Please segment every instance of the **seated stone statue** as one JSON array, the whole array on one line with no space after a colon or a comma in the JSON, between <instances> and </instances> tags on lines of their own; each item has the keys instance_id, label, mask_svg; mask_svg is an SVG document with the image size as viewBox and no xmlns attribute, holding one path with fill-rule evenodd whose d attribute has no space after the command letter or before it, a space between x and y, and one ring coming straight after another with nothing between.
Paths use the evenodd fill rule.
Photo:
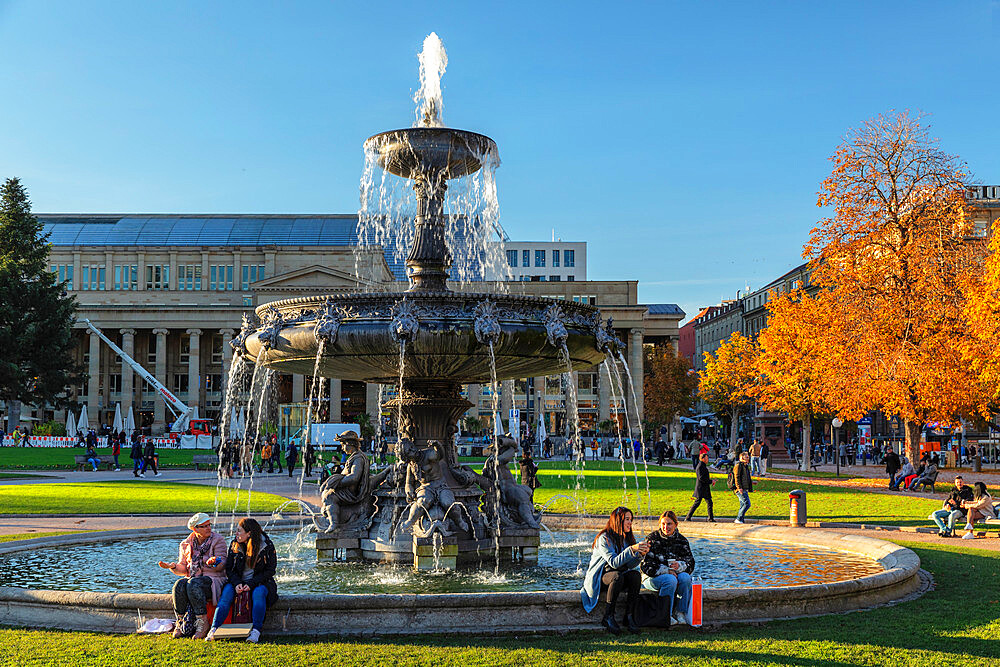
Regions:
<instances>
[{"instance_id":1,"label":"seated stone statue","mask_svg":"<svg viewBox=\"0 0 1000 667\"><path fill-rule=\"evenodd\" d=\"M487 448L484 453L488 458L484 465L482 474L478 476L478 482L484 493L484 505L488 516L494 521L498 512L502 525L515 526L520 525L538 529L540 516L535 513L532 500L533 490L529 486L518 484L510 471L509 467L517 452L517 443L512 437L500 436L496 443ZM500 505L496 504L497 487L499 487ZM494 456L494 447L499 449Z\"/></svg>"},{"instance_id":2,"label":"seated stone statue","mask_svg":"<svg viewBox=\"0 0 1000 667\"><path fill-rule=\"evenodd\" d=\"M430 441L426 447L417 447L410 439L402 438L397 445L397 454L401 460L409 462L411 474L407 474L406 487L407 499L412 499L409 505L406 519L401 522L398 529L404 531L412 529L419 536L425 536L436 530L445 535L451 535L456 527L466 532L470 529L462 514L464 508L457 502L453 490L448 486L442 466L445 458L437 441ZM425 525L420 521L425 517L429 520Z\"/></svg>"},{"instance_id":3,"label":"seated stone statue","mask_svg":"<svg viewBox=\"0 0 1000 667\"><path fill-rule=\"evenodd\" d=\"M329 526L324 532L331 533L340 530L349 530L365 528L374 511L374 502L373 493L388 475L389 469L384 470L375 475L371 475L369 462L365 455L360 451L361 441L353 431L346 431L335 438L349 456L340 473L331 475L320 485L322 507L321 512L329 522Z\"/></svg>"}]
</instances>

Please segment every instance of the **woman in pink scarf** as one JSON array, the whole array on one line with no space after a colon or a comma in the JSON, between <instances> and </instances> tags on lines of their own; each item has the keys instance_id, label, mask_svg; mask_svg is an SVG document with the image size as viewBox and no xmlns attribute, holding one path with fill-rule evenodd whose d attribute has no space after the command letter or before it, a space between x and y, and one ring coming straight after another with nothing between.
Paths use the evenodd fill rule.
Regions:
<instances>
[{"instance_id":1,"label":"woman in pink scarf","mask_svg":"<svg viewBox=\"0 0 1000 667\"><path fill-rule=\"evenodd\" d=\"M172 635L176 638L182 636L180 622L190 605L196 617L195 639L203 639L209 630L207 607L208 595L215 605L226 579L225 567L227 548L224 538L212 530L211 518L205 513L198 513L190 518L186 526L193 531L180 545L178 562L168 563L160 560L158 565L181 577L175 584L172 593L174 610L178 622Z\"/></svg>"}]
</instances>

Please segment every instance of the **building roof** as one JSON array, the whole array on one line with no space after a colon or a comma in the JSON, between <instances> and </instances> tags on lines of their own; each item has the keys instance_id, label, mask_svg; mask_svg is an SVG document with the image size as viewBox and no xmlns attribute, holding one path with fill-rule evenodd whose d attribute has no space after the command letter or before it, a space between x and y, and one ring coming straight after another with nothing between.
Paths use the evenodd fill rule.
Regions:
<instances>
[{"instance_id":1,"label":"building roof","mask_svg":"<svg viewBox=\"0 0 1000 667\"><path fill-rule=\"evenodd\" d=\"M676 304L648 304L647 307L649 314L654 315L678 315L682 317L685 315L684 311Z\"/></svg>"}]
</instances>

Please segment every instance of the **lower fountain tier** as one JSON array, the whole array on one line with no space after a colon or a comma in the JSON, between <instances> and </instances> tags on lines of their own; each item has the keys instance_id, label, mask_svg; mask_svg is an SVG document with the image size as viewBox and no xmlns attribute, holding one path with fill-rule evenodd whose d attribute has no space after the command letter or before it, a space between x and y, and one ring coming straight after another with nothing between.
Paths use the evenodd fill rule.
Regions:
<instances>
[{"instance_id":1,"label":"lower fountain tier","mask_svg":"<svg viewBox=\"0 0 1000 667\"><path fill-rule=\"evenodd\" d=\"M545 326L551 322L552 306L559 309L558 320L565 328L565 343L573 370L583 370L602 362L606 354L598 348L596 336L600 317L597 309L588 305L525 296L444 292L440 293L380 293L333 295L284 300L258 307L256 314L262 325L243 336L247 359L282 372L388 384L397 384L400 374L400 337L406 341L404 374L408 380L443 379L465 383L489 383L492 377L489 347L477 338L475 325L483 320L476 310L486 301L492 302L497 328L494 344L497 380L559 374L567 370L561 348L550 342ZM317 360L318 349L317 324L323 322L326 336L321 357ZM402 325L411 327L402 338L397 334Z\"/></svg>"}]
</instances>

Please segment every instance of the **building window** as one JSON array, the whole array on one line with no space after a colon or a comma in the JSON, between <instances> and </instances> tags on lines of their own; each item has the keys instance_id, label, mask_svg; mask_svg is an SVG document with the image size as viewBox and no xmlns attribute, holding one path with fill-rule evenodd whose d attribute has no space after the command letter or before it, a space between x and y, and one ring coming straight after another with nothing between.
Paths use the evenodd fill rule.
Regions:
<instances>
[{"instance_id":1,"label":"building window","mask_svg":"<svg viewBox=\"0 0 1000 667\"><path fill-rule=\"evenodd\" d=\"M521 275L519 278L520 281L530 281L531 277L527 275Z\"/></svg>"},{"instance_id":2,"label":"building window","mask_svg":"<svg viewBox=\"0 0 1000 667\"><path fill-rule=\"evenodd\" d=\"M222 374L208 374L206 377L206 392L222 392Z\"/></svg>"},{"instance_id":3,"label":"building window","mask_svg":"<svg viewBox=\"0 0 1000 667\"><path fill-rule=\"evenodd\" d=\"M552 250L552 267L560 267L560 250Z\"/></svg>"},{"instance_id":4,"label":"building window","mask_svg":"<svg viewBox=\"0 0 1000 667\"><path fill-rule=\"evenodd\" d=\"M573 295L573 301L582 304L597 305L597 297L593 295Z\"/></svg>"},{"instance_id":5,"label":"building window","mask_svg":"<svg viewBox=\"0 0 1000 667\"><path fill-rule=\"evenodd\" d=\"M571 267L575 267L575 250L564 250L564 267L570 268Z\"/></svg>"},{"instance_id":6,"label":"building window","mask_svg":"<svg viewBox=\"0 0 1000 667\"><path fill-rule=\"evenodd\" d=\"M119 373L115 373L113 374L109 374L109 391L113 394L118 393L119 395L122 391L122 375Z\"/></svg>"},{"instance_id":7,"label":"building window","mask_svg":"<svg viewBox=\"0 0 1000 667\"><path fill-rule=\"evenodd\" d=\"M233 265L212 265L210 268L209 289L213 291L233 290Z\"/></svg>"},{"instance_id":8,"label":"building window","mask_svg":"<svg viewBox=\"0 0 1000 667\"><path fill-rule=\"evenodd\" d=\"M73 284L73 265L67 265L51 265L51 270L55 275L57 283L66 283L64 288L68 291L74 289Z\"/></svg>"},{"instance_id":9,"label":"building window","mask_svg":"<svg viewBox=\"0 0 1000 667\"><path fill-rule=\"evenodd\" d=\"M114 270L114 290L138 290L138 278L137 265L115 265Z\"/></svg>"},{"instance_id":10,"label":"building window","mask_svg":"<svg viewBox=\"0 0 1000 667\"><path fill-rule=\"evenodd\" d=\"M186 393L188 392L188 374L173 374L173 390L175 394Z\"/></svg>"},{"instance_id":11,"label":"building window","mask_svg":"<svg viewBox=\"0 0 1000 667\"><path fill-rule=\"evenodd\" d=\"M155 366L157 357L155 343L156 336L150 339L150 342L146 357L147 359L147 364L150 366Z\"/></svg>"},{"instance_id":12,"label":"building window","mask_svg":"<svg viewBox=\"0 0 1000 667\"><path fill-rule=\"evenodd\" d=\"M169 290L169 265L146 265L146 290Z\"/></svg>"},{"instance_id":13,"label":"building window","mask_svg":"<svg viewBox=\"0 0 1000 667\"><path fill-rule=\"evenodd\" d=\"M544 267L546 264L546 252L543 250L535 250L535 267Z\"/></svg>"},{"instance_id":14,"label":"building window","mask_svg":"<svg viewBox=\"0 0 1000 667\"><path fill-rule=\"evenodd\" d=\"M575 277L572 275L568 275L565 277L565 281L570 282L571 282L575 281Z\"/></svg>"},{"instance_id":15,"label":"building window","mask_svg":"<svg viewBox=\"0 0 1000 667\"><path fill-rule=\"evenodd\" d=\"M545 276L543 275L534 275L530 277L530 281L534 282L545 281Z\"/></svg>"},{"instance_id":16,"label":"building window","mask_svg":"<svg viewBox=\"0 0 1000 667\"><path fill-rule=\"evenodd\" d=\"M102 266L91 265L82 267L82 274L81 289L93 291L98 290L105 290L106 267Z\"/></svg>"},{"instance_id":17,"label":"building window","mask_svg":"<svg viewBox=\"0 0 1000 667\"><path fill-rule=\"evenodd\" d=\"M550 281L559 282L560 280L560 276L558 275L550 275L549 278Z\"/></svg>"},{"instance_id":18,"label":"building window","mask_svg":"<svg viewBox=\"0 0 1000 667\"><path fill-rule=\"evenodd\" d=\"M249 285L254 282L261 280L265 277L264 265L248 265L244 264L242 267L242 289L245 290L249 289Z\"/></svg>"},{"instance_id":19,"label":"building window","mask_svg":"<svg viewBox=\"0 0 1000 667\"><path fill-rule=\"evenodd\" d=\"M517 267L518 263L517 261L518 257L518 250L507 250L506 253L507 263L509 267Z\"/></svg>"},{"instance_id":20,"label":"building window","mask_svg":"<svg viewBox=\"0 0 1000 667\"><path fill-rule=\"evenodd\" d=\"M211 363L221 365L223 362L223 343L221 335L216 335L212 337L212 350Z\"/></svg>"},{"instance_id":21,"label":"building window","mask_svg":"<svg viewBox=\"0 0 1000 667\"><path fill-rule=\"evenodd\" d=\"M180 339L179 361L183 364L189 363L190 355L190 336L185 336Z\"/></svg>"},{"instance_id":22,"label":"building window","mask_svg":"<svg viewBox=\"0 0 1000 667\"><path fill-rule=\"evenodd\" d=\"M530 250L522 250L522 267L530 267Z\"/></svg>"},{"instance_id":23,"label":"building window","mask_svg":"<svg viewBox=\"0 0 1000 667\"><path fill-rule=\"evenodd\" d=\"M244 307L253 307L253 297L249 295L243 295L242 299L242 303Z\"/></svg>"},{"instance_id":24,"label":"building window","mask_svg":"<svg viewBox=\"0 0 1000 667\"><path fill-rule=\"evenodd\" d=\"M201 290L201 264L178 265L177 290Z\"/></svg>"}]
</instances>

